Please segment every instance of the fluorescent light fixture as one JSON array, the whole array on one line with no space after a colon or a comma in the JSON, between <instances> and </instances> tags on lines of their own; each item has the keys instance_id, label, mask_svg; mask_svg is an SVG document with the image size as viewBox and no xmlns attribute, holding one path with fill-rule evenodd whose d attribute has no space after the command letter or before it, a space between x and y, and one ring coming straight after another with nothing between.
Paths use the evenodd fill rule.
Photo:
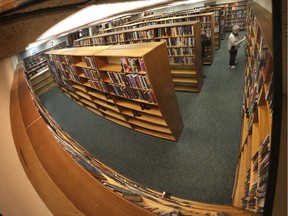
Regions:
<instances>
[{"instance_id":1,"label":"fluorescent light fixture","mask_svg":"<svg viewBox=\"0 0 288 216\"><path fill-rule=\"evenodd\" d=\"M53 37L78 28L78 29L82 26L86 26L90 23L107 18L113 15L113 14L117 14L124 13L129 11L138 9L167 2L169 0L148 0L144 1L123 2L121 3L116 3L96 5L89 6L70 16L57 24L51 28L43 34L36 40L48 39Z\"/></svg>"},{"instance_id":2,"label":"fluorescent light fixture","mask_svg":"<svg viewBox=\"0 0 288 216\"><path fill-rule=\"evenodd\" d=\"M171 6L168 5L166 6L158 7L149 9L148 11L153 11L163 9Z\"/></svg>"}]
</instances>

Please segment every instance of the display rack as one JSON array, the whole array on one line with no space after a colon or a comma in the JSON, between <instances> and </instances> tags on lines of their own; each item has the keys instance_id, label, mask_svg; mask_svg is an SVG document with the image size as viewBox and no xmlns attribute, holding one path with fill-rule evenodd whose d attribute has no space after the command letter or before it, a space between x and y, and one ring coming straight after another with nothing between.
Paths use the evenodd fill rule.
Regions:
<instances>
[{"instance_id":1,"label":"display rack","mask_svg":"<svg viewBox=\"0 0 288 216\"><path fill-rule=\"evenodd\" d=\"M247 40L245 46L246 59L245 74L245 82L243 102L243 113L242 134L240 148L239 158L233 201L233 205L239 207L255 212L262 213L264 207L266 196L266 189L269 172L270 151L271 143L271 131L273 107L273 64L272 29L272 14L255 2L249 2L247 12L247 19L246 36Z\"/></svg>"},{"instance_id":2,"label":"display rack","mask_svg":"<svg viewBox=\"0 0 288 216\"><path fill-rule=\"evenodd\" d=\"M111 121L136 131L162 138L177 141L179 138L183 128L183 123L173 85L168 58L166 43L162 42L153 42L153 43L105 46L75 48L59 50L48 52L49 65L53 74L55 81L64 92L72 99L82 106L99 115Z\"/></svg>"}]
</instances>

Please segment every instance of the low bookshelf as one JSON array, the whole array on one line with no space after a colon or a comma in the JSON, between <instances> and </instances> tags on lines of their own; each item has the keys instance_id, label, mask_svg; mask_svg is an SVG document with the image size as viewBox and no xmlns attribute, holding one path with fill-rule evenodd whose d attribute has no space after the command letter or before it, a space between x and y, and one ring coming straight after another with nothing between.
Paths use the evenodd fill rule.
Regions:
<instances>
[{"instance_id":1,"label":"low bookshelf","mask_svg":"<svg viewBox=\"0 0 288 216\"><path fill-rule=\"evenodd\" d=\"M177 141L181 134L183 127L183 123L176 95L174 90L168 57L166 42L152 42L150 43L141 43L121 45L85 47L66 49L52 51L47 53L48 57L49 66L53 74L54 79L62 91L77 103L91 111L113 122L136 131L158 137L170 140Z\"/></svg>"},{"instance_id":2,"label":"low bookshelf","mask_svg":"<svg viewBox=\"0 0 288 216\"><path fill-rule=\"evenodd\" d=\"M28 81L35 92L35 93L39 95L43 94L48 91L48 90L56 85L56 84L53 79L52 75L49 70L49 68L45 68L45 69L38 73L32 76L28 79Z\"/></svg>"}]
</instances>

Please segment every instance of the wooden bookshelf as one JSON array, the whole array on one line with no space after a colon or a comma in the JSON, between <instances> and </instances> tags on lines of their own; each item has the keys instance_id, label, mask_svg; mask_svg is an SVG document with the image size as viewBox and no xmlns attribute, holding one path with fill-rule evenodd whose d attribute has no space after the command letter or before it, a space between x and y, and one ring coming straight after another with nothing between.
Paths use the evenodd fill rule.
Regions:
<instances>
[{"instance_id":1,"label":"wooden bookshelf","mask_svg":"<svg viewBox=\"0 0 288 216\"><path fill-rule=\"evenodd\" d=\"M25 73L28 78L28 79L33 76L39 73L41 73L47 69L48 69L48 66L46 61L45 52L47 52L51 50L56 49L64 48L66 45L66 43L64 42L57 45L41 51L35 54L30 56L23 59L25 69Z\"/></svg>"},{"instance_id":2,"label":"wooden bookshelf","mask_svg":"<svg viewBox=\"0 0 288 216\"><path fill-rule=\"evenodd\" d=\"M237 1L229 3L228 3L224 5L225 7L225 31L227 32L232 31L232 27L235 25L239 25L240 26L240 30L245 30L246 26L246 15L247 1Z\"/></svg>"},{"instance_id":3,"label":"wooden bookshelf","mask_svg":"<svg viewBox=\"0 0 288 216\"><path fill-rule=\"evenodd\" d=\"M214 12L214 49L219 49L221 44L220 41L221 40L225 39L225 6L220 6L215 5L215 6L200 7L195 8L203 13L212 12ZM219 38L220 40L218 41L217 39ZM218 45L219 42L219 47Z\"/></svg>"},{"instance_id":4,"label":"wooden bookshelf","mask_svg":"<svg viewBox=\"0 0 288 216\"><path fill-rule=\"evenodd\" d=\"M121 125L137 131L158 137L175 141L179 140L183 127L183 123L173 85L168 58L167 48L165 42L143 43L121 45L86 47L59 50L48 52L49 65L53 74L55 80L60 88L64 90L72 99L82 106L86 107L93 112L109 120ZM157 57L157 63L154 62Z\"/></svg>"},{"instance_id":5,"label":"wooden bookshelf","mask_svg":"<svg viewBox=\"0 0 288 216\"><path fill-rule=\"evenodd\" d=\"M75 46L95 46L104 44L109 45L119 44L144 43L156 41L165 41L167 44L168 57L169 57L174 86L175 91L181 91L200 92L203 84L201 46L201 42L200 35L201 29L199 21L175 22L164 24L153 22L155 24L132 29L120 30L82 39L75 41ZM210 56L213 56L213 52Z\"/></svg>"},{"instance_id":6,"label":"wooden bookshelf","mask_svg":"<svg viewBox=\"0 0 288 216\"><path fill-rule=\"evenodd\" d=\"M165 24L163 23L170 24L179 22L183 23L193 21L199 21L200 23L200 27L201 31L205 31L207 36L211 41L211 46L205 48L205 56L202 61L204 65L211 65L213 62L214 57L214 53L213 49L215 48L215 44L214 42L215 38L214 31L215 27L214 22L214 13L210 12L209 13L197 12L193 11L195 12L189 12L181 13L179 12L171 17L164 18L152 20L146 22L146 25L157 24ZM220 41L219 37L215 40Z\"/></svg>"},{"instance_id":7,"label":"wooden bookshelf","mask_svg":"<svg viewBox=\"0 0 288 216\"><path fill-rule=\"evenodd\" d=\"M215 28L214 23L214 10L213 12L189 10L188 11L179 11L174 13L164 14L160 16L153 16L142 18L126 25L118 26L104 30L102 31L107 33L103 35L110 35L106 39L102 37L103 34L98 35L95 40L95 37L90 37L77 40L74 44L76 46L86 46L93 45L92 41L94 38L95 43L98 44L98 41L102 43L106 40L106 44L108 43L108 39L110 43L123 43L123 40L117 40L117 37L124 38L126 37L121 35L118 32L122 32L126 30L133 30L137 31L138 28L142 27L146 27L150 28L152 26L162 24L167 24L173 25L173 23L181 22L181 23L193 21L200 21L200 25L201 31L206 31L207 37L211 39L211 43L214 49L218 49L220 42L220 38L218 34L214 35ZM214 56L213 49L210 47L204 50L207 54L203 61L203 64L210 65L212 64ZM111 36L109 33L113 33L112 38L115 40L111 40ZM118 36L114 35L118 33ZM133 34L133 32L130 33ZM145 39L148 40L148 38ZM144 40L141 41L144 42Z\"/></svg>"},{"instance_id":8,"label":"wooden bookshelf","mask_svg":"<svg viewBox=\"0 0 288 216\"><path fill-rule=\"evenodd\" d=\"M273 63L272 48L272 14L255 2L249 2L247 10L247 19L246 36L247 40L245 46L246 59L245 74L245 80L243 106L244 115L243 119L242 130L238 167L235 184L235 188L233 198L233 205L253 212L262 213L264 208L267 180L269 173L269 167L271 139L271 127L273 108L273 100L272 96L273 88L273 74L272 67Z\"/></svg>"},{"instance_id":9,"label":"wooden bookshelf","mask_svg":"<svg viewBox=\"0 0 288 216\"><path fill-rule=\"evenodd\" d=\"M30 78L28 81L30 82L31 86L35 92L36 94L40 95L46 92L51 88L55 86L56 84L53 79L52 75L49 70L49 68L46 68L40 72L30 77Z\"/></svg>"}]
</instances>

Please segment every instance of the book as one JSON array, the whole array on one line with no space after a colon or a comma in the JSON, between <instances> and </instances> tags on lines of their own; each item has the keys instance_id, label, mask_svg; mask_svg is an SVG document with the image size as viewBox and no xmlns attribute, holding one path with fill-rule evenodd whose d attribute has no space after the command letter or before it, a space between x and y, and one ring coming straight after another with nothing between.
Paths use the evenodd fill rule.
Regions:
<instances>
[{"instance_id":1,"label":"book","mask_svg":"<svg viewBox=\"0 0 288 216\"><path fill-rule=\"evenodd\" d=\"M122 197L130 201L135 202L142 202L143 200L141 196L137 194L129 193L124 192L123 194L122 192Z\"/></svg>"},{"instance_id":2,"label":"book","mask_svg":"<svg viewBox=\"0 0 288 216\"><path fill-rule=\"evenodd\" d=\"M131 70L130 66L128 62L128 59L125 57L120 57L120 60L121 66L124 72L125 71L131 72Z\"/></svg>"}]
</instances>

